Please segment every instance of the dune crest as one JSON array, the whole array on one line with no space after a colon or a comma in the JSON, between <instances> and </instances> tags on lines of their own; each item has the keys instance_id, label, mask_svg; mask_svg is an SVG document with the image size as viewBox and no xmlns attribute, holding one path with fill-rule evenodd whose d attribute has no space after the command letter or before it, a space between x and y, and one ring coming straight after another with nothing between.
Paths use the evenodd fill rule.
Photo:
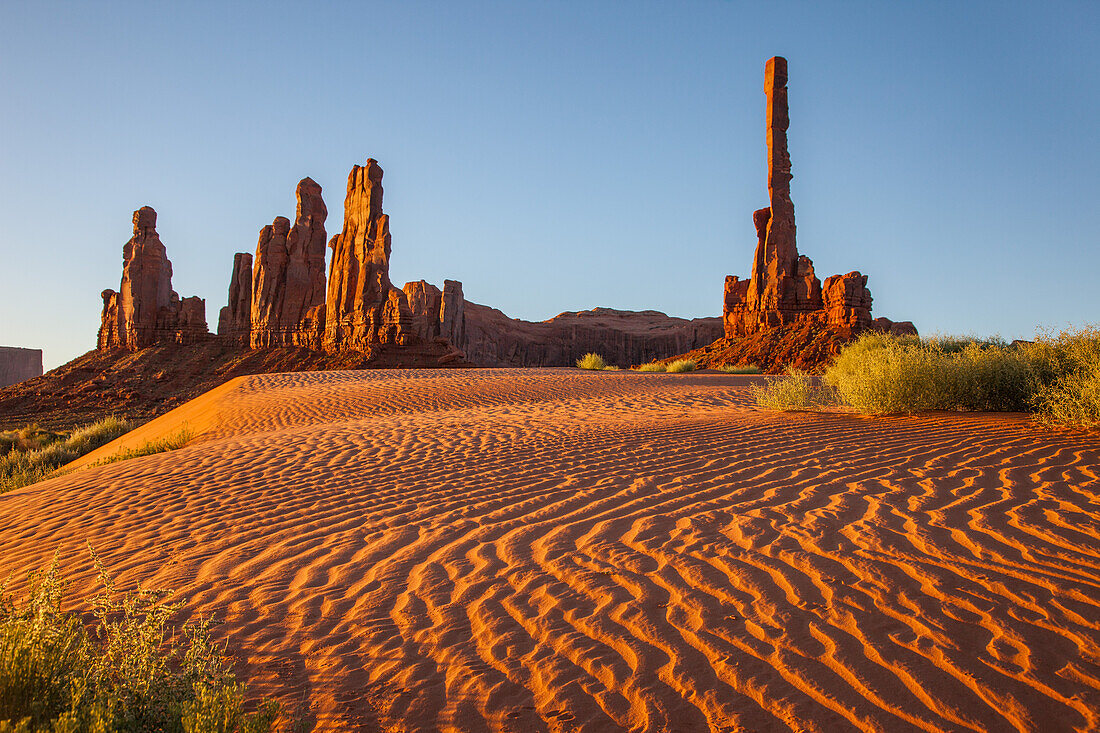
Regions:
<instances>
[{"instance_id":1,"label":"dune crest","mask_svg":"<svg viewBox=\"0 0 1100 733\"><path fill-rule=\"evenodd\" d=\"M1100 440L1094 435L1042 432L1022 416L942 414L872 420L841 414L774 414L754 409L746 386L759 377L524 370L323 371L238 378L144 427L149 440L187 419L197 438L177 451L84 470L0 496L0 575L21 578L59 548L76 597L92 590L95 575L83 543L88 539L122 581L176 588L188 614L216 614L258 688L310 700L317 730L664 731L1083 731L1100 729Z\"/></svg>"}]
</instances>

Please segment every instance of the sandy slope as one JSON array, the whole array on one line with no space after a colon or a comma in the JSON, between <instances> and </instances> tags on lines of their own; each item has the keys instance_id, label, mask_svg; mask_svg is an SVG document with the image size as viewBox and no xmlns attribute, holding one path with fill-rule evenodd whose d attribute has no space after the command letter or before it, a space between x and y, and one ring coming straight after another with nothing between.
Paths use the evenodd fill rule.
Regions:
<instances>
[{"instance_id":1,"label":"sandy slope","mask_svg":"<svg viewBox=\"0 0 1100 733\"><path fill-rule=\"evenodd\" d=\"M241 378L145 428L170 433L187 422L200 436L180 451L82 471L0 497L0 574L40 566L58 546L79 593L92 589L86 539L128 580L176 588L190 613L215 613L259 682L311 701L319 730L615 731L800 730L1086 731L1100 729L1100 437L1034 429L1023 416L951 415L872 419L851 416L765 413L752 408L745 376L584 373L572 370L451 371L302 373Z\"/></svg>"}]
</instances>

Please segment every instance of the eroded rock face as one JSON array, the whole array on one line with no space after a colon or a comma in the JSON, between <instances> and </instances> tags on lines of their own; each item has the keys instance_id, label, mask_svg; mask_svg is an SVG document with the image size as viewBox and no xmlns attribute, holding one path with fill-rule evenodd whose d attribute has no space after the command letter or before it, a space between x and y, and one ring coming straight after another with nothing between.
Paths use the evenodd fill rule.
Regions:
<instances>
[{"instance_id":1,"label":"eroded rock face","mask_svg":"<svg viewBox=\"0 0 1100 733\"><path fill-rule=\"evenodd\" d=\"M589 352L600 353L608 363L624 367L664 358L709 344L722 335L722 326L719 318L678 319L657 311L624 311L606 308L596 308L588 311L566 312L542 322L529 322L510 318L499 310L465 300L463 307L463 337L455 344L465 355L466 361L479 366L572 366L579 357Z\"/></svg>"},{"instance_id":2,"label":"eroded rock face","mask_svg":"<svg viewBox=\"0 0 1100 733\"><path fill-rule=\"evenodd\" d=\"M133 214L133 236L124 247L123 274L119 291L106 290L102 292L103 307L97 345L98 349L119 348L136 350L158 343L188 344L208 338L204 301L196 297L181 299L171 288L172 267L156 229L156 212L150 207L142 207Z\"/></svg>"},{"instance_id":3,"label":"eroded rock face","mask_svg":"<svg viewBox=\"0 0 1100 733\"><path fill-rule=\"evenodd\" d=\"M277 346L306 346L320 349L324 322L326 277L324 271L327 209L322 198L322 188L310 178L305 178L296 186L297 210L293 227L286 217L278 217L260 232L252 274L250 342L253 348Z\"/></svg>"},{"instance_id":4,"label":"eroded rock face","mask_svg":"<svg viewBox=\"0 0 1100 733\"><path fill-rule=\"evenodd\" d=\"M867 277L858 272L828 277L824 287L816 276L812 260L797 251L793 201L790 195L791 165L787 142L789 119L787 96L787 61L781 57L774 57L767 62L765 70L765 91L767 99L766 130L768 153L768 185L770 206L754 212L753 219L757 234L757 244L750 277L747 281L731 275L726 277L723 301L723 325L725 338L738 338L808 319L822 322L832 327L858 331L870 327L872 298L866 285Z\"/></svg>"},{"instance_id":5,"label":"eroded rock face","mask_svg":"<svg viewBox=\"0 0 1100 733\"><path fill-rule=\"evenodd\" d=\"M250 253L235 253L234 262L228 294L228 305L220 309L217 333L219 337L239 343L246 344L250 343L253 257Z\"/></svg>"},{"instance_id":6,"label":"eroded rock face","mask_svg":"<svg viewBox=\"0 0 1100 733\"><path fill-rule=\"evenodd\" d=\"M405 293L391 284L389 277L391 242L387 215L382 212L382 169L373 158L363 166L354 166L348 180L342 231L328 242L332 252L325 321L324 348L331 351L348 350L367 350L378 345L407 345L416 337L411 311Z\"/></svg>"},{"instance_id":7,"label":"eroded rock face","mask_svg":"<svg viewBox=\"0 0 1100 733\"><path fill-rule=\"evenodd\" d=\"M417 336L422 339L429 340L440 337L440 317L442 301L442 293L438 288L424 280L406 283L402 289L406 297L412 316L412 327Z\"/></svg>"}]
</instances>

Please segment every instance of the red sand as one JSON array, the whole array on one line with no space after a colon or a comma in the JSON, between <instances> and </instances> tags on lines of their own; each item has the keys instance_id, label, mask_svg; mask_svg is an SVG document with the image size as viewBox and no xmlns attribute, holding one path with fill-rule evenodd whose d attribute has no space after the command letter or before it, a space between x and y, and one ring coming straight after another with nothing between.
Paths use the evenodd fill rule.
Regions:
<instances>
[{"instance_id":1,"label":"red sand","mask_svg":"<svg viewBox=\"0 0 1100 733\"><path fill-rule=\"evenodd\" d=\"M302 372L240 378L146 425L131 443L189 428L198 437L179 451L92 468L0 496L0 577L43 566L58 546L76 598L95 590L87 540L124 581L177 589L188 614L216 614L255 689L310 702L319 730L616 731L1084 731L1100 729L1100 437L1034 428L1023 415L946 414L870 419L841 414L778 414L754 409L746 385L758 378L713 374L586 373L573 370Z\"/></svg>"}]
</instances>

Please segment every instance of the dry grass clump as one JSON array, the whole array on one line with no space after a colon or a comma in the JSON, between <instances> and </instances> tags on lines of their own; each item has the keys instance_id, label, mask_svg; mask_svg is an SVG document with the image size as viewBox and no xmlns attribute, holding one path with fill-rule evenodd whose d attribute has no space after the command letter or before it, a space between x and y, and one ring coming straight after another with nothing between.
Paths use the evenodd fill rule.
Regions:
<instances>
[{"instance_id":1,"label":"dry grass clump","mask_svg":"<svg viewBox=\"0 0 1100 733\"><path fill-rule=\"evenodd\" d=\"M757 375L762 373L762 370L754 364L749 364L747 365L728 365L718 367L718 370L724 373L730 374L753 375Z\"/></svg>"},{"instance_id":2,"label":"dry grass clump","mask_svg":"<svg viewBox=\"0 0 1100 733\"><path fill-rule=\"evenodd\" d=\"M27 597L20 602L0 588L0 731L7 733L48 733L95 731L162 731L174 733L259 733L272 730L280 715L279 704L266 699L253 714L244 714L245 686L236 682L222 648L211 639L211 619L174 627L169 620L180 608L165 601L169 593L142 588L116 597L112 578L92 553L105 590L92 603L90 626L78 613L61 611L65 586L55 558L48 570L31 574Z\"/></svg>"},{"instance_id":3,"label":"dry grass clump","mask_svg":"<svg viewBox=\"0 0 1100 733\"><path fill-rule=\"evenodd\" d=\"M829 401L826 391L822 390L811 375L798 369L789 368L785 375L774 379L766 386L751 386L751 393L759 406L780 411L807 410L821 406Z\"/></svg>"},{"instance_id":4,"label":"dry grass clump","mask_svg":"<svg viewBox=\"0 0 1100 733\"><path fill-rule=\"evenodd\" d=\"M19 430L0 432L0 493L41 481L57 470L61 466L98 448L132 429L134 424L122 418L111 416L94 423L77 428L68 434L40 430L36 425L29 425Z\"/></svg>"},{"instance_id":5,"label":"dry grass clump","mask_svg":"<svg viewBox=\"0 0 1100 733\"><path fill-rule=\"evenodd\" d=\"M577 368L589 370L602 370L606 369L607 365L602 356L591 351L575 361Z\"/></svg>"},{"instance_id":6,"label":"dry grass clump","mask_svg":"<svg viewBox=\"0 0 1100 733\"><path fill-rule=\"evenodd\" d=\"M696 361L688 359L689 360L677 360L667 364L665 371L669 373L681 373L694 371L697 367Z\"/></svg>"},{"instance_id":7,"label":"dry grass clump","mask_svg":"<svg viewBox=\"0 0 1100 733\"><path fill-rule=\"evenodd\" d=\"M633 368L634 371L643 372L657 372L662 373L666 371L666 365L663 363L654 361Z\"/></svg>"},{"instance_id":8,"label":"dry grass clump","mask_svg":"<svg viewBox=\"0 0 1100 733\"><path fill-rule=\"evenodd\" d=\"M147 441L135 448L125 448L110 456L96 461L93 465L105 465L134 458L152 455L181 448L193 438L194 434L188 427L184 426L175 433L156 440Z\"/></svg>"}]
</instances>

